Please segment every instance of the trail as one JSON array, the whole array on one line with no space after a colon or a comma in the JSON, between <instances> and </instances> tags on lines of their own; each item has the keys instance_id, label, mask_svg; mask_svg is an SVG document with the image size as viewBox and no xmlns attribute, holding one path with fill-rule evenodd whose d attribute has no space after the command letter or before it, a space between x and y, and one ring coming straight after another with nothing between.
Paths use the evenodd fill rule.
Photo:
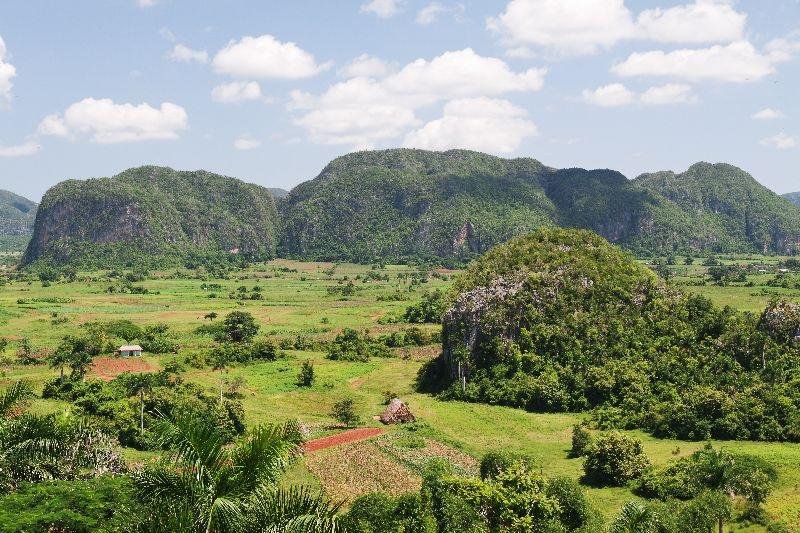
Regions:
<instances>
[{"instance_id":1,"label":"trail","mask_svg":"<svg viewBox=\"0 0 800 533\"><path fill-rule=\"evenodd\" d=\"M303 447L305 452L313 452L339 445L363 440L383 434L385 430L381 428L359 428L348 430L338 434L308 441Z\"/></svg>"}]
</instances>

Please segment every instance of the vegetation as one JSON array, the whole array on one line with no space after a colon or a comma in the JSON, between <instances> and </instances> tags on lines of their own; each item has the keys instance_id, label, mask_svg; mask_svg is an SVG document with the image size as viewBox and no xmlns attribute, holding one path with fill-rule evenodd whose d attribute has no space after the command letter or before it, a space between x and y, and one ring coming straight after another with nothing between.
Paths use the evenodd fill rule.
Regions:
<instances>
[{"instance_id":1,"label":"vegetation","mask_svg":"<svg viewBox=\"0 0 800 533\"><path fill-rule=\"evenodd\" d=\"M130 169L114 177L82 181L70 180L59 183L45 194L39 207L32 239L23 259L24 263L106 267L149 266L226 263L233 259L266 259L274 257L276 242L276 211L273 197L266 189L230 178L202 171L182 172L163 167L146 166Z\"/></svg>"},{"instance_id":2,"label":"vegetation","mask_svg":"<svg viewBox=\"0 0 800 533\"><path fill-rule=\"evenodd\" d=\"M800 206L800 192L795 192L793 193L788 193L783 195L783 196L796 205Z\"/></svg>"},{"instance_id":3,"label":"vegetation","mask_svg":"<svg viewBox=\"0 0 800 533\"><path fill-rule=\"evenodd\" d=\"M421 377L421 387L444 387L442 397L513 406L540 412L590 411L597 427L643 428L660 437L702 440L711 438L788 441L799 442L800 409L797 377L800 364L800 345L793 340L800 335L800 313L795 303L775 301L759 316L719 308L703 297L681 293L664 285L652 272L593 233L577 230L543 229L495 248L470 266L455 284L456 296L444 319L443 354Z\"/></svg>"}]
</instances>

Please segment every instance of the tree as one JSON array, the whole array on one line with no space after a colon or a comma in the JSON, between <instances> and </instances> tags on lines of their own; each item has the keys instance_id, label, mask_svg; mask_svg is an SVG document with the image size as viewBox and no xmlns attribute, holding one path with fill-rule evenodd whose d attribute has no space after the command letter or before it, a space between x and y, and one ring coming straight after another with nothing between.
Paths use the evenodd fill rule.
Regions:
<instances>
[{"instance_id":1,"label":"tree","mask_svg":"<svg viewBox=\"0 0 800 533\"><path fill-rule=\"evenodd\" d=\"M250 313L241 311L233 311L226 316L223 322L223 327L217 340L220 341L227 341L239 343L249 342L258 333L259 327L254 318Z\"/></svg>"},{"instance_id":2,"label":"tree","mask_svg":"<svg viewBox=\"0 0 800 533\"><path fill-rule=\"evenodd\" d=\"M218 316L219 315L215 312L210 312L204 316L204 319L207 319L213 322Z\"/></svg>"},{"instance_id":3,"label":"tree","mask_svg":"<svg viewBox=\"0 0 800 533\"><path fill-rule=\"evenodd\" d=\"M298 385L304 387L311 387L313 384L315 378L314 367L313 363L310 359L306 359L302 364L301 369L298 375L297 382Z\"/></svg>"},{"instance_id":4,"label":"tree","mask_svg":"<svg viewBox=\"0 0 800 533\"><path fill-rule=\"evenodd\" d=\"M348 427L352 427L356 425L361 421L355 410L355 404L353 398L346 398L335 403L332 409L331 414L332 417L343 424Z\"/></svg>"},{"instance_id":5,"label":"tree","mask_svg":"<svg viewBox=\"0 0 800 533\"><path fill-rule=\"evenodd\" d=\"M151 392L153 387L154 378L153 374L143 373L131 374L126 384L128 385L130 395L139 395L140 405L140 434L144 435L144 412L145 394Z\"/></svg>"},{"instance_id":6,"label":"tree","mask_svg":"<svg viewBox=\"0 0 800 533\"><path fill-rule=\"evenodd\" d=\"M86 373L92 364L92 356L93 348L89 340L82 337L66 336L59 345L51 359L50 363L53 368L61 368L65 365L71 369L70 379L84 379Z\"/></svg>"},{"instance_id":7,"label":"tree","mask_svg":"<svg viewBox=\"0 0 800 533\"><path fill-rule=\"evenodd\" d=\"M587 450L592 442L592 436L584 424L574 424L572 431L572 436L571 441L572 445L569 454L570 457L575 458L580 457L585 455Z\"/></svg>"},{"instance_id":8,"label":"tree","mask_svg":"<svg viewBox=\"0 0 800 533\"><path fill-rule=\"evenodd\" d=\"M162 419L153 429L159 445L168 451L161 461L133 475L134 501L141 501L141 507L133 506L129 518L129 531L213 532L286 531L333 532L337 530L336 513L340 506L330 503L322 493L314 494L305 488L280 488L279 481L286 469L300 453L301 438L294 424L253 427L248 436L226 447L224 436L211 420L179 417L173 420Z\"/></svg>"},{"instance_id":9,"label":"tree","mask_svg":"<svg viewBox=\"0 0 800 533\"><path fill-rule=\"evenodd\" d=\"M621 509L619 514L611 524L610 529L610 533L655 533L659 531L660 522L659 515L651 505L641 501L634 500L627 503Z\"/></svg>"},{"instance_id":10,"label":"tree","mask_svg":"<svg viewBox=\"0 0 800 533\"><path fill-rule=\"evenodd\" d=\"M650 466L650 462L644 453L641 442L634 438L619 432L613 431L606 434L596 436L587 450L584 465L584 470L587 480L598 485L613 485L620 486L641 476L644 471Z\"/></svg>"}]
</instances>

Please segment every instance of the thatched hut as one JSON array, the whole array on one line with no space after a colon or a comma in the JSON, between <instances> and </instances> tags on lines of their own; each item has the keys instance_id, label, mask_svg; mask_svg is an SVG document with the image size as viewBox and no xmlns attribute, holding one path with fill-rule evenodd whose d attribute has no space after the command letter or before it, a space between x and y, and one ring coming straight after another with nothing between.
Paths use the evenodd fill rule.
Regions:
<instances>
[{"instance_id":1,"label":"thatched hut","mask_svg":"<svg viewBox=\"0 0 800 533\"><path fill-rule=\"evenodd\" d=\"M379 417L380 421L385 424L396 424L401 423L414 422L415 418L406 404L397 398L393 398L384 411Z\"/></svg>"}]
</instances>

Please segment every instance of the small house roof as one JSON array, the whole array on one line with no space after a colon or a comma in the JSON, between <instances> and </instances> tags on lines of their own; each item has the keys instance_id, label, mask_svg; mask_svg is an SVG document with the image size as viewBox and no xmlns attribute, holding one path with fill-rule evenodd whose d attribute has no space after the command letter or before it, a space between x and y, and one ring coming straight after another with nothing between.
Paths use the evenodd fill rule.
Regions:
<instances>
[{"instance_id":1,"label":"small house roof","mask_svg":"<svg viewBox=\"0 0 800 533\"><path fill-rule=\"evenodd\" d=\"M137 345L124 345L119 348L119 351L141 351L143 350L141 346Z\"/></svg>"}]
</instances>

